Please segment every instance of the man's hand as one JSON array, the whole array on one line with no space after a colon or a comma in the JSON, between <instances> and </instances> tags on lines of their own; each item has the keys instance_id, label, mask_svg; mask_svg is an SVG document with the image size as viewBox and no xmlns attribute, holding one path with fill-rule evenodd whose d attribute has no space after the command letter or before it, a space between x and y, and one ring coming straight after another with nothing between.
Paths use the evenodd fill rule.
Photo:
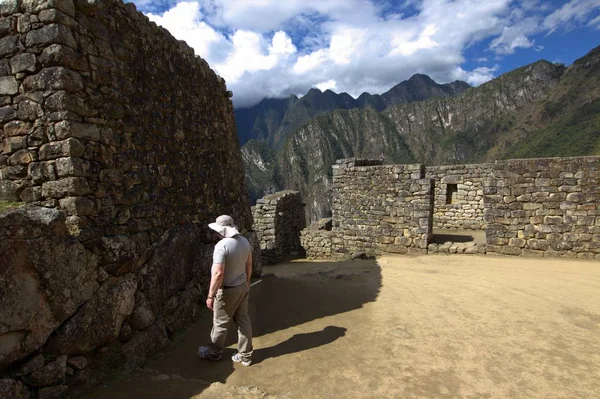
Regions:
<instances>
[{"instance_id":1,"label":"man's hand","mask_svg":"<svg viewBox=\"0 0 600 399\"><path fill-rule=\"evenodd\" d=\"M213 310L214 298L207 298L206 303L207 308L211 310L212 312Z\"/></svg>"}]
</instances>

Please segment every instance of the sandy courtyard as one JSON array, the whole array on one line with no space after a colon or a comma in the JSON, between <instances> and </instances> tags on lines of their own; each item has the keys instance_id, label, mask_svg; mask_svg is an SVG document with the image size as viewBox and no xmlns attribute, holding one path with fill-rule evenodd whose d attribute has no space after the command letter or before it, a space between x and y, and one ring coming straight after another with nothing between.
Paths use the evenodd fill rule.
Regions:
<instances>
[{"instance_id":1,"label":"sandy courtyard","mask_svg":"<svg viewBox=\"0 0 600 399\"><path fill-rule=\"evenodd\" d=\"M384 257L379 259L341 262L294 262L265 268L263 280L252 288L251 303L254 334L255 364L246 368L230 361L237 333L230 331L230 346L222 361L214 363L197 359L196 347L208 338L211 314L204 312L200 321L179 336L173 346L144 370L116 380L85 395L97 398L339 398L600 398L600 262L455 255L430 257Z\"/></svg>"}]
</instances>

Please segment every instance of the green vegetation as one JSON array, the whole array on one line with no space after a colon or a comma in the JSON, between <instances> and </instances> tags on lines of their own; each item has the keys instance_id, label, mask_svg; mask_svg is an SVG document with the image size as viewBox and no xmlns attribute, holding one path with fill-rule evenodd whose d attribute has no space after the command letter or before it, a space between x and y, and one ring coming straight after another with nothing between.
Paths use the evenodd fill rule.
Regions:
<instances>
[{"instance_id":1,"label":"green vegetation","mask_svg":"<svg viewBox=\"0 0 600 399\"><path fill-rule=\"evenodd\" d=\"M550 124L529 134L523 143L509 152L507 158L553 157L566 156L600 155L600 98L579 108L561 115ZM552 109L558 109L558 104L552 104Z\"/></svg>"},{"instance_id":2,"label":"green vegetation","mask_svg":"<svg viewBox=\"0 0 600 399\"><path fill-rule=\"evenodd\" d=\"M7 210L19 207L20 206L24 203L6 201L0 200L0 212L3 212Z\"/></svg>"}]
</instances>

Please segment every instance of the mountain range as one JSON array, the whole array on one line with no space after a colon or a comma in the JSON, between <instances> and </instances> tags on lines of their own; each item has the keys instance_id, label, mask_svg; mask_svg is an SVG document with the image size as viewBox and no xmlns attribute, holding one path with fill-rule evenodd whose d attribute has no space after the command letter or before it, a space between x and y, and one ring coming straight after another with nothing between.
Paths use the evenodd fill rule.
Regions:
<instances>
[{"instance_id":1,"label":"mountain range","mask_svg":"<svg viewBox=\"0 0 600 399\"><path fill-rule=\"evenodd\" d=\"M387 163L423 163L431 165L489 162L498 159L529 157L600 155L600 46L567 67L542 60L507 73L478 87L472 88L462 81L440 86L425 75L416 75L380 96L363 94L357 100L344 93L338 95L330 91L322 93L315 88L299 99L294 96L284 100L265 100L253 108L255 117L250 117L251 110L236 110L236 117L246 171L246 181L251 199L260 198L263 194L283 189L296 189L302 193L309 219L314 220L329 215L329 190L331 183L331 166L338 158L357 157L384 157ZM340 104L336 109L329 109L336 104Z\"/></svg>"},{"instance_id":2,"label":"mountain range","mask_svg":"<svg viewBox=\"0 0 600 399\"><path fill-rule=\"evenodd\" d=\"M315 88L311 89L299 99L295 94L283 99L264 99L258 104L249 108L236 109L235 114L238 135L241 145L252 139L263 141L275 148L280 147L288 136L297 130L301 126L313 118L340 109L347 110L359 108L371 108L380 111L397 104L426 100L433 97L448 97L461 93L471 87L467 82L458 81L441 85L436 83L426 75L416 74L408 80L400 83L381 95L372 95L368 93L363 93L356 99L345 93L338 94L330 90L322 91Z\"/></svg>"}]
</instances>

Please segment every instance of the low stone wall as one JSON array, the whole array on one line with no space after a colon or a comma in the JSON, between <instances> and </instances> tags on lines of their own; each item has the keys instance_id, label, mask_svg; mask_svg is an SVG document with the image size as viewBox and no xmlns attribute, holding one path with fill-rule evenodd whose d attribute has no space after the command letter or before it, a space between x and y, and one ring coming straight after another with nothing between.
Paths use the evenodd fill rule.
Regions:
<instances>
[{"instance_id":1,"label":"low stone wall","mask_svg":"<svg viewBox=\"0 0 600 399\"><path fill-rule=\"evenodd\" d=\"M576 158L557 158L514 160L497 162L491 176L485 182L484 201L485 207L487 252L508 255L566 257L588 259L600 259L600 157L580 157Z\"/></svg>"},{"instance_id":2,"label":"low stone wall","mask_svg":"<svg viewBox=\"0 0 600 399\"><path fill-rule=\"evenodd\" d=\"M258 200L256 205L252 209L254 221L253 228L260 243L262 261L265 263L275 263L291 253L297 251L301 251L302 247L300 243L300 232L306 225L304 211L304 205L301 200L300 193L296 191L287 190L268 195Z\"/></svg>"},{"instance_id":3,"label":"low stone wall","mask_svg":"<svg viewBox=\"0 0 600 399\"><path fill-rule=\"evenodd\" d=\"M479 244L474 242L462 243L447 242L442 244L430 243L428 246L428 254L486 254L486 244Z\"/></svg>"},{"instance_id":4,"label":"low stone wall","mask_svg":"<svg viewBox=\"0 0 600 399\"><path fill-rule=\"evenodd\" d=\"M432 229L433 191L433 180L424 178L425 171L423 165L381 165L383 160L364 160L352 158L340 160L333 166L332 209L332 255L339 257L356 257L360 255L373 256L389 253L403 254L426 253Z\"/></svg>"},{"instance_id":5,"label":"low stone wall","mask_svg":"<svg viewBox=\"0 0 600 399\"><path fill-rule=\"evenodd\" d=\"M301 236L300 237L301 245L307 259L326 259L331 258L332 254L331 250L332 238L332 218L325 218L319 220L300 232Z\"/></svg>"},{"instance_id":6,"label":"low stone wall","mask_svg":"<svg viewBox=\"0 0 600 399\"><path fill-rule=\"evenodd\" d=\"M494 164L477 164L473 165L426 166L426 177L435 180L434 220L433 227L439 229L463 229L480 230L485 228L483 195L484 187L484 178L489 177L494 167Z\"/></svg>"}]
</instances>

